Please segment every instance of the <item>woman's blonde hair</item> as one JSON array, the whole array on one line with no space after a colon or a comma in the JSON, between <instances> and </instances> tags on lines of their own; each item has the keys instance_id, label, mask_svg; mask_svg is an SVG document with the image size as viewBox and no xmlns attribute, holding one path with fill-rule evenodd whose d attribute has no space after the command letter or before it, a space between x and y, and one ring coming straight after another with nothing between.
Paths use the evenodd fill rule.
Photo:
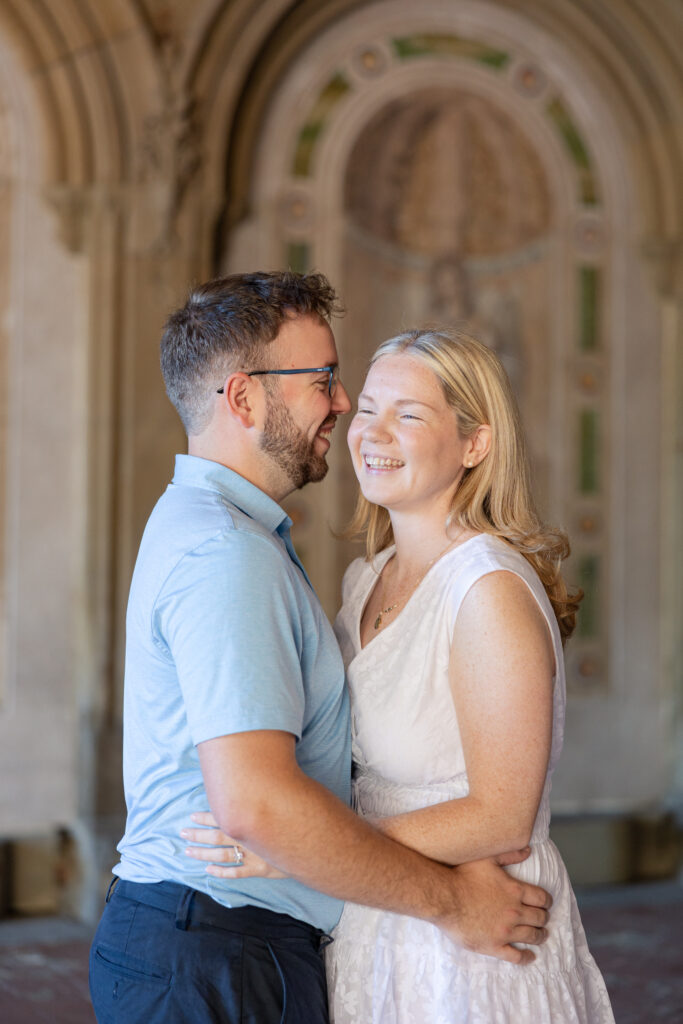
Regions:
<instances>
[{"instance_id":1,"label":"woman's blonde hair","mask_svg":"<svg viewBox=\"0 0 683 1024\"><path fill-rule=\"evenodd\" d=\"M567 536L562 530L545 526L539 519L531 493L528 462L519 413L506 373L494 352L483 344L461 333L445 329L408 331L382 343L372 357L371 365L383 356L405 354L418 359L433 372L441 383L447 403L455 411L460 437L471 437L480 425L488 424L491 429L491 447L485 458L475 467L466 470L452 501L450 521L468 529L500 537L519 551L534 568L542 582L556 615L563 644L574 631L577 609L583 592L570 593L560 571L561 563L571 552ZM367 501L361 493L346 536L365 534L367 555L369 560L394 541L388 510Z\"/></svg>"}]
</instances>

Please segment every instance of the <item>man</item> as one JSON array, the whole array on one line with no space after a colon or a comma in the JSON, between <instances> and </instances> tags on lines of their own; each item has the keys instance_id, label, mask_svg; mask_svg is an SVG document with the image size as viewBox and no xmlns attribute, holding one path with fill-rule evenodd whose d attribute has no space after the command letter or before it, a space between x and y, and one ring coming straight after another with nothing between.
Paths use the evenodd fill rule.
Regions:
<instances>
[{"instance_id":1,"label":"man","mask_svg":"<svg viewBox=\"0 0 683 1024\"><path fill-rule=\"evenodd\" d=\"M124 773L128 814L116 875L91 952L91 992L100 1022L294 1022L321 1024L328 1019L321 943L347 899L428 919L471 948L522 963L533 957L509 943L543 941L548 897L542 890L517 883L491 861L450 870L382 836L349 810L350 762L349 714L342 661L332 631L291 545L288 518L277 503L296 488L324 478L330 431L351 405L338 375L337 354L329 321L336 308L335 294L323 275L257 274L231 276L202 286L169 320L162 340L162 367L168 393L187 427L189 455L177 457L175 477L149 518L133 577L128 611L124 716ZM205 810L207 802L223 830L287 873L286 879L217 879L200 862L184 857L179 833L193 812Z\"/></svg>"}]
</instances>

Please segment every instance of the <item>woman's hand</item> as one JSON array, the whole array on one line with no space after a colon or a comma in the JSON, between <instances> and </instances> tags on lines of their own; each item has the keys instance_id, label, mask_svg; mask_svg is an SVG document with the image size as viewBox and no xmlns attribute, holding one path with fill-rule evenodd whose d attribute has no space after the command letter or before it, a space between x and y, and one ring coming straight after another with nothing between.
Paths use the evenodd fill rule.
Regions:
<instances>
[{"instance_id":1,"label":"woman's hand","mask_svg":"<svg viewBox=\"0 0 683 1024\"><path fill-rule=\"evenodd\" d=\"M218 827L218 823L210 812L191 814L191 820L201 827L181 829L180 836L191 843L208 844L201 846L187 846L185 854L195 859L209 862L206 869L207 873L219 878L235 878L258 877L274 879L282 879L288 876L227 835Z\"/></svg>"}]
</instances>

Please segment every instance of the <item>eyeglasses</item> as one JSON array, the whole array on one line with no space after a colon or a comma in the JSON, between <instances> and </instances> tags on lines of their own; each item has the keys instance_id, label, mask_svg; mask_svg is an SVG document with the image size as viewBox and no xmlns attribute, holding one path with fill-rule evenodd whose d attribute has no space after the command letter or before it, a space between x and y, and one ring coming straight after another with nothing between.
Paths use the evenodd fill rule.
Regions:
<instances>
[{"instance_id":1,"label":"eyeglasses","mask_svg":"<svg viewBox=\"0 0 683 1024\"><path fill-rule=\"evenodd\" d=\"M331 398L334 394L339 382L339 367L336 365L313 368L279 369L252 371L247 373L247 376L268 375L295 375L307 373L321 373L325 372L329 373L328 392ZM224 387L217 389L217 393L224 394Z\"/></svg>"}]
</instances>

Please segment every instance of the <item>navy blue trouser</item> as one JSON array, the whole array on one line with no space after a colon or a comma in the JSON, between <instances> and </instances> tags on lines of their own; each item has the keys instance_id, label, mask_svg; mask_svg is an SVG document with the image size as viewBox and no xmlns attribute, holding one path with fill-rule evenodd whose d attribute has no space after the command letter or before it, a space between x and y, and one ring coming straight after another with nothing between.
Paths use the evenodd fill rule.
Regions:
<instances>
[{"instance_id":1,"label":"navy blue trouser","mask_svg":"<svg viewBox=\"0 0 683 1024\"><path fill-rule=\"evenodd\" d=\"M110 891L90 952L90 992L99 1024L249 1024L329 1024L324 964L321 952L323 933L306 923L256 907L225 908L201 892L170 882L143 884L118 880Z\"/></svg>"}]
</instances>

